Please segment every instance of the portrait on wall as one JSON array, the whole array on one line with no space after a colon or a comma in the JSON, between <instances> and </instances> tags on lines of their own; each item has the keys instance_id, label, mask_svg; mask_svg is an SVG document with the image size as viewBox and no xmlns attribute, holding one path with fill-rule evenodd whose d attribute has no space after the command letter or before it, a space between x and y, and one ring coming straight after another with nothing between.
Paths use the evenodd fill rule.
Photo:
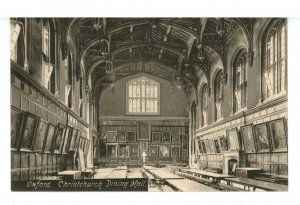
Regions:
<instances>
[{"instance_id":1,"label":"portrait on wall","mask_svg":"<svg viewBox=\"0 0 300 205\"><path fill-rule=\"evenodd\" d=\"M182 146L183 149L188 149L188 144L187 143L183 143Z\"/></svg>"},{"instance_id":2,"label":"portrait on wall","mask_svg":"<svg viewBox=\"0 0 300 205\"><path fill-rule=\"evenodd\" d=\"M255 143L254 139L253 128L252 124L250 124L241 127L241 132L242 140L244 145L244 149L246 153L254 153L256 152Z\"/></svg>"},{"instance_id":3,"label":"portrait on wall","mask_svg":"<svg viewBox=\"0 0 300 205\"><path fill-rule=\"evenodd\" d=\"M234 129L227 130L227 138L229 141L229 149L232 150L239 150L240 148L240 144L237 128L232 128Z\"/></svg>"},{"instance_id":4,"label":"portrait on wall","mask_svg":"<svg viewBox=\"0 0 300 205\"><path fill-rule=\"evenodd\" d=\"M17 149L17 145L20 132L20 129L24 115L24 112L20 110L15 108L11 108L11 148L13 149Z\"/></svg>"},{"instance_id":5,"label":"portrait on wall","mask_svg":"<svg viewBox=\"0 0 300 205\"><path fill-rule=\"evenodd\" d=\"M131 144L131 150L130 155L133 156L138 156L138 144Z\"/></svg>"},{"instance_id":6,"label":"portrait on wall","mask_svg":"<svg viewBox=\"0 0 300 205\"><path fill-rule=\"evenodd\" d=\"M180 157L180 146L171 146L171 157Z\"/></svg>"},{"instance_id":7,"label":"portrait on wall","mask_svg":"<svg viewBox=\"0 0 300 205\"><path fill-rule=\"evenodd\" d=\"M220 144L222 151L228 151L228 146L227 137L223 136L221 136L220 139Z\"/></svg>"},{"instance_id":8,"label":"portrait on wall","mask_svg":"<svg viewBox=\"0 0 300 205\"><path fill-rule=\"evenodd\" d=\"M207 153L207 154L211 154L212 152L210 144L210 141L208 140L206 140L204 141Z\"/></svg>"},{"instance_id":9,"label":"portrait on wall","mask_svg":"<svg viewBox=\"0 0 300 205\"><path fill-rule=\"evenodd\" d=\"M148 142L140 142L140 154L144 153L142 152L148 153Z\"/></svg>"},{"instance_id":10,"label":"portrait on wall","mask_svg":"<svg viewBox=\"0 0 300 205\"><path fill-rule=\"evenodd\" d=\"M116 142L117 131L108 131L107 130L106 135L107 142Z\"/></svg>"},{"instance_id":11,"label":"portrait on wall","mask_svg":"<svg viewBox=\"0 0 300 205\"><path fill-rule=\"evenodd\" d=\"M203 152L200 140L198 139L193 140L195 141L195 145L196 149L198 152L198 154L203 154Z\"/></svg>"},{"instance_id":12,"label":"portrait on wall","mask_svg":"<svg viewBox=\"0 0 300 205\"><path fill-rule=\"evenodd\" d=\"M201 141L201 145L203 153L204 154L208 153L207 152L206 145L204 141Z\"/></svg>"},{"instance_id":13,"label":"portrait on wall","mask_svg":"<svg viewBox=\"0 0 300 205\"><path fill-rule=\"evenodd\" d=\"M165 142L170 142L171 140L171 133L166 131L164 131L163 134L162 141Z\"/></svg>"},{"instance_id":14,"label":"portrait on wall","mask_svg":"<svg viewBox=\"0 0 300 205\"><path fill-rule=\"evenodd\" d=\"M164 157L170 157L170 150L169 146L166 146L162 145L164 146L159 146L159 156Z\"/></svg>"},{"instance_id":15,"label":"portrait on wall","mask_svg":"<svg viewBox=\"0 0 300 205\"><path fill-rule=\"evenodd\" d=\"M86 139L84 150L84 155L87 155L89 150L90 140Z\"/></svg>"},{"instance_id":16,"label":"portrait on wall","mask_svg":"<svg viewBox=\"0 0 300 205\"><path fill-rule=\"evenodd\" d=\"M188 157L188 150L184 149L186 150L182 150L182 157L184 158Z\"/></svg>"},{"instance_id":17,"label":"portrait on wall","mask_svg":"<svg viewBox=\"0 0 300 205\"><path fill-rule=\"evenodd\" d=\"M182 135L181 134L182 138L183 143L184 141L188 141L188 134L183 134Z\"/></svg>"},{"instance_id":18,"label":"portrait on wall","mask_svg":"<svg viewBox=\"0 0 300 205\"><path fill-rule=\"evenodd\" d=\"M172 142L176 142L174 143L179 142L180 142L180 134L175 132L173 133L172 134Z\"/></svg>"},{"instance_id":19,"label":"portrait on wall","mask_svg":"<svg viewBox=\"0 0 300 205\"><path fill-rule=\"evenodd\" d=\"M33 151L40 152L44 151L43 150L44 143L47 135L48 123L42 120L41 119L37 130L35 139L33 145Z\"/></svg>"},{"instance_id":20,"label":"portrait on wall","mask_svg":"<svg viewBox=\"0 0 300 205\"><path fill-rule=\"evenodd\" d=\"M32 146L36 132L38 125L39 119L40 118L29 113L26 113L25 116L21 134L20 138L20 142L19 144L20 150L26 150L28 151L32 149Z\"/></svg>"},{"instance_id":21,"label":"portrait on wall","mask_svg":"<svg viewBox=\"0 0 300 205\"><path fill-rule=\"evenodd\" d=\"M62 153L65 154L69 151L69 148L70 138L72 134L72 128L70 126L66 126L66 129L64 135L65 135L62 149Z\"/></svg>"},{"instance_id":22,"label":"portrait on wall","mask_svg":"<svg viewBox=\"0 0 300 205\"><path fill-rule=\"evenodd\" d=\"M51 153L52 151L53 140L55 133L55 126L53 124L49 124L48 126L48 130L45 144L44 149L44 153Z\"/></svg>"},{"instance_id":23,"label":"portrait on wall","mask_svg":"<svg viewBox=\"0 0 300 205\"><path fill-rule=\"evenodd\" d=\"M216 151L216 153L220 153L220 148L218 139L216 139L212 142L214 142L214 146Z\"/></svg>"},{"instance_id":24,"label":"portrait on wall","mask_svg":"<svg viewBox=\"0 0 300 205\"><path fill-rule=\"evenodd\" d=\"M208 144L210 148L209 149L211 154L212 152L212 154L216 153L216 150L215 149L213 140L208 140Z\"/></svg>"},{"instance_id":25,"label":"portrait on wall","mask_svg":"<svg viewBox=\"0 0 300 205\"><path fill-rule=\"evenodd\" d=\"M64 127L62 124L58 124L57 128L56 129L56 135L54 141L53 147L54 153L59 153L60 151L60 146L62 142L62 138Z\"/></svg>"},{"instance_id":26,"label":"portrait on wall","mask_svg":"<svg viewBox=\"0 0 300 205\"><path fill-rule=\"evenodd\" d=\"M159 132L152 132L152 141L155 142L160 142L161 140L161 133Z\"/></svg>"},{"instance_id":27,"label":"portrait on wall","mask_svg":"<svg viewBox=\"0 0 300 205\"><path fill-rule=\"evenodd\" d=\"M126 140L125 131L119 130L117 132L117 141L120 142L126 142Z\"/></svg>"},{"instance_id":28,"label":"portrait on wall","mask_svg":"<svg viewBox=\"0 0 300 205\"><path fill-rule=\"evenodd\" d=\"M146 122L139 122L139 140L150 140L150 123L145 121Z\"/></svg>"},{"instance_id":29,"label":"portrait on wall","mask_svg":"<svg viewBox=\"0 0 300 205\"><path fill-rule=\"evenodd\" d=\"M73 129L71 138L69 146L69 151L71 151L75 150L75 144L78 137L78 132L80 132L76 129Z\"/></svg>"},{"instance_id":30,"label":"portrait on wall","mask_svg":"<svg viewBox=\"0 0 300 205\"><path fill-rule=\"evenodd\" d=\"M270 145L268 137L268 131L266 123L264 123L257 125L254 127L255 133L255 137L257 145L257 149L259 152L263 152L270 151Z\"/></svg>"},{"instance_id":31,"label":"portrait on wall","mask_svg":"<svg viewBox=\"0 0 300 205\"><path fill-rule=\"evenodd\" d=\"M117 146L115 145L107 145L107 157L112 158L116 158L117 156Z\"/></svg>"},{"instance_id":32,"label":"portrait on wall","mask_svg":"<svg viewBox=\"0 0 300 205\"><path fill-rule=\"evenodd\" d=\"M118 156L123 157L129 157L129 145L119 145L119 151L120 155Z\"/></svg>"},{"instance_id":33,"label":"portrait on wall","mask_svg":"<svg viewBox=\"0 0 300 205\"><path fill-rule=\"evenodd\" d=\"M76 139L74 145L74 150L80 149L79 148L80 139L82 136L82 131L78 131Z\"/></svg>"},{"instance_id":34,"label":"portrait on wall","mask_svg":"<svg viewBox=\"0 0 300 205\"><path fill-rule=\"evenodd\" d=\"M156 146L150 145L149 148L149 152L150 156L158 156L158 146Z\"/></svg>"},{"instance_id":35,"label":"portrait on wall","mask_svg":"<svg viewBox=\"0 0 300 205\"><path fill-rule=\"evenodd\" d=\"M270 135L271 137L273 150L276 151L286 151L287 149L287 139L285 130L284 119L280 119L269 122Z\"/></svg>"},{"instance_id":36,"label":"portrait on wall","mask_svg":"<svg viewBox=\"0 0 300 205\"><path fill-rule=\"evenodd\" d=\"M136 132L134 131L128 131L127 134L127 141L130 142L136 142Z\"/></svg>"}]
</instances>

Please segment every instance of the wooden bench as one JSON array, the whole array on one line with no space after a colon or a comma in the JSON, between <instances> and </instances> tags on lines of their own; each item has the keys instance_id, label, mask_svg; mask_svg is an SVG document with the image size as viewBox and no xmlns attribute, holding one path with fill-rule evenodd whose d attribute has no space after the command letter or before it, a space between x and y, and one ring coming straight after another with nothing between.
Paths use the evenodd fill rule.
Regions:
<instances>
[{"instance_id":1,"label":"wooden bench","mask_svg":"<svg viewBox=\"0 0 300 205\"><path fill-rule=\"evenodd\" d=\"M253 178L257 180L265 181L270 182L281 184L288 185L288 176L284 175L280 175L265 173L260 173L253 177Z\"/></svg>"},{"instance_id":2,"label":"wooden bench","mask_svg":"<svg viewBox=\"0 0 300 205\"><path fill-rule=\"evenodd\" d=\"M210 179L203 178L196 176L195 175L181 172L177 172L175 173L179 176L181 176L188 179L198 182L202 184L205 184L211 186L214 182Z\"/></svg>"}]
</instances>

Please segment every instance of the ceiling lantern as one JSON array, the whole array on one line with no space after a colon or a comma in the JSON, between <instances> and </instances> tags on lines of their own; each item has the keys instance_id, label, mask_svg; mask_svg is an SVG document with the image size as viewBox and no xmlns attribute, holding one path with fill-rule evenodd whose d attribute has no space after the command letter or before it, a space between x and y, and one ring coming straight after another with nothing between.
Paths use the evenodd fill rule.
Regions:
<instances>
[{"instance_id":1,"label":"ceiling lantern","mask_svg":"<svg viewBox=\"0 0 300 205\"><path fill-rule=\"evenodd\" d=\"M187 62L185 65L186 69L185 67L185 74L188 78L191 77L192 74L191 67Z\"/></svg>"},{"instance_id":2,"label":"ceiling lantern","mask_svg":"<svg viewBox=\"0 0 300 205\"><path fill-rule=\"evenodd\" d=\"M100 54L105 57L109 54L110 50L109 41L105 39L101 39L100 42Z\"/></svg>"},{"instance_id":3,"label":"ceiling lantern","mask_svg":"<svg viewBox=\"0 0 300 205\"><path fill-rule=\"evenodd\" d=\"M217 20L217 24L216 31L219 36L222 37L225 33L226 32L225 23L223 18L218 18Z\"/></svg>"},{"instance_id":4,"label":"ceiling lantern","mask_svg":"<svg viewBox=\"0 0 300 205\"><path fill-rule=\"evenodd\" d=\"M205 58L204 53L204 46L200 44L198 47L199 50L198 55L198 59L202 62L204 62Z\"/></svg>"},{"instance_id":5,"label":"ceiling lantern","mask_svg":"<svg viewBox=\"0 0 300 205\"><path fill-rule=\"evenodd\" d=\"M101 29L100 18L96 18L93 25L96 31L99 31Z\"/></svg>"}]
</instances>

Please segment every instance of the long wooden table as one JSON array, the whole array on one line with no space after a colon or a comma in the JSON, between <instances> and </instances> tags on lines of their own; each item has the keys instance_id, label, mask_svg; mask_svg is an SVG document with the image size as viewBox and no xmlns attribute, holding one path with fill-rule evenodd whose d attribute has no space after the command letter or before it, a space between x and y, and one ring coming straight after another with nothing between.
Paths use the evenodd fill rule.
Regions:
<instances>
[{"instance_id":1,"label":"long wooden table","mask_svg":"<svg viewBox=\"0 0 300 205\"><path fill-rule=\"evenodd\" d=\"M181 177L172 173L166 171L162 169L153 169L148 171L157 178L164 179L162 180L173 179L183 179L183 177Z\"/></svg>"},{"instance_id":2,"label":"long wooden table","mask_svg":"<svg viewBox=\"0 0 300 205\"><path fill-rule=\"evenodd\" d=\"M262 189L268 191L288 191L288 186L286 185L278 184L274 183L266 182L261 181L247 178L227 178L223 179L226 180L228 184L232 184L231 185L234 183L239 184L244 186L244 189L248 188L249 192L250 191L251 186L254 192L256 188Z\"/></svg>"},{"instance_id":3,"label":"long wooden table","mask_svg":"<svg viewBox=\"0 0 300 205\"><path fill-rule=\"evenodd\" d=\"M186 179L167 179L166 182L166 184L177 191L188 192L212 192L219 191L208 186L203 185L194 181Z\"/></svg>"},{"instance_id":4,"label":"long wooden table","mask_svg":"<svg viewBox=\"0 0 300 205\"><path fill-rule=\"evenodd\" d=\"M127 178L127 170L113 170L110 174L105 177L109 179L114 178Z\"/></svg>"},{"instance_id":5,"label":"long wooden table","mask_svg":"<svg viewBox=\"0 0 300 205\"><path fill-rule=\"evenodd\" d=\"M159 170L161 168L157 168L152 166L144 166L142 167L146 170Z\"/></svg>"},{"instance_id":6,"label":"long wooden table","mask_svg":"<svg viewBox=\"0 0 300 205\"><path fill-rule=\"evenodd\" d=\"M67 171L58 172L58 176L62 176L62 179L67 179L71 180L75 179L79 179L81 175L81 172L80 171L70 170L65 170Z\"/></svg>"},{"instance_id":7,"label":"long wooden table","mask_svg":"<svg viewBox=\"0 0 300 205\"><path fill-rule=\"evenodd\" d=\"M229 175L221 174L210 172L205 171L201 170L190 169L186 169L184 170L188 172L186 173L188 173L199 176L207 178L211 178L213 181L214 182L221 182L219 181L225 178L235 178L235 176Z\"/></svg>"}]
</instances>

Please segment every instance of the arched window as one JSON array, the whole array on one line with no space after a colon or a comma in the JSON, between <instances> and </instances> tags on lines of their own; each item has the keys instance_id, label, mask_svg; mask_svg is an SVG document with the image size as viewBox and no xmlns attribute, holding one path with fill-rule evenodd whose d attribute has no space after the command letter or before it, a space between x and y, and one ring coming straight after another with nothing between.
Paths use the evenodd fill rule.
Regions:
<instances>
[{"instance_id":1,"label":"arched window","mask_svg":"<svg viewBox=\"0 0 300 205\"><path fill-rule=\"evenodd\" d=\"M203 126L207 125L207 118L208 102L208 88L207 84L205 84L202 89L201 96L201 126Z\"/></svg>"},{"instance_id":2,"label":"arched window","mask_svg":"<svg viewBox=\"0 0 300 205\"><path fill-rule=\"evenodd\" d=\"M56 89L56 81L55 60L55 43L56 45L53 26L51 26L49 20L45 19L43 19L42 24L42 44L43 64L43 77L42 81L44 86L53 93L55 93Z\"/></svg>"},{"instance_id":3,"label":"arched window","mask_svg":"<svg viewBox=\"0 0 300 205\"><path fill-rule=\"evenodd\" d=\"M11 19L10 23L11 29L11 35L10 48L11 60L12 60L17 63L22 67L24 66L25 50L25 26L25 20L23 19Z\"/></svg>"},{"instance_id":4,"label":"arched window","mask_svg":"<svg viewBox=\"0 0 300 205\"><path fill-rule=\"evenodd\" d=\"M265 36L264 42L263 53L262 84L263 100L267 99L272 96L282 93L286 90L286 78L287 68L286 64L287 60L287 36L286 21L278 21L269 29Z\"/></svg>"},{"instance_id":5,"label":"arched window","mask_svg":"<svg viewBox=\"0 0 300 205\"><path fill-rule=\"evenodd\" d=\"M233 72L233 111L236 112L246 107L247 99L247 71L246 56L246 52L247 51L244 50L240 51L234 63Z\"/></svg>"},{"instance_id":6,"label":"arched window","mask_svg":"<svg viewBox=\"0 0 300 205\"><path fill-rule=\"evenodd\" d=\"M215 106L215 120L217 120L221 118L222 116L222 110L223 92L223 72L224 71L220 70L217 75L215 79L215 90L214 94Z\"/></svg>"},{"instance_id":7,"label":"arched window","mask_svg":"<svg viewBox=\"0 0 300 205\"><path fill-rule=\"evenodd\" d=\"M65 60L65 84L66 82L65 89L65 102L68 106L69 108L73 108L74 103L73 96L73 70L72 55L70 51L69 51L67 56Z\"/></svg>"},{"instance_id":8,"label":"arched window","mask_svg":"<svg viewBox=\"0 0 300 205\"><path fill-rule=\"evenodd\" d=\"M131 80L127 83L127 114L159 114L160 112L159 106L160 102L160 94L159 92L160 88L160 84L157 82L151 79L144 76Z\"/></svg>"}]
</instances>

